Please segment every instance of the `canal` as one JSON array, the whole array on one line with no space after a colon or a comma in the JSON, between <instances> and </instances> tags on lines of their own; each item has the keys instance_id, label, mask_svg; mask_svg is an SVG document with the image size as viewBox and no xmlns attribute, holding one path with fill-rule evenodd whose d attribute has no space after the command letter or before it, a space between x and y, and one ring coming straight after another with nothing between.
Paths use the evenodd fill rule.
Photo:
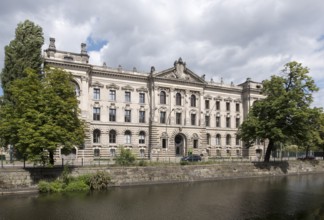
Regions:
<instances>
[{"instance_id":1,"label":"canal","mask_svg":"<svg viewBox=\"0 0 324 220\"><path fill-rule=\"evenodd\" d=\"M96 220L107 219L152 219L156 220L163 219L268 219L324 219L324 174L308 174L310 175L240 179L222 180L210 182L202 182L126 187L114 188L104 192L45 195L32 195L4 196L0 197L0 220L6 220L22 219L26 220L63 219L92 219Z\"/></svg>"}]
</instances>

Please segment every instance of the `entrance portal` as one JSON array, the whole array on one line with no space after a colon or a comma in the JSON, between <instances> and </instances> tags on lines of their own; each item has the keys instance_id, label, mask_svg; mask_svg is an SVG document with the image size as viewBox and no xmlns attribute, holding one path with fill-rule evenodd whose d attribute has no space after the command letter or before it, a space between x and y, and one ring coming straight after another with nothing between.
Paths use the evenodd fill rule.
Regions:
<instances>
[{"instance_id":1,"label":"entrance portal","mask_svg":"<svg viewBox=\"0 0 324 220\"><path fill-rule=\"evenodd\" d=\"M179 134L177 135L176 135L174 140L175 146L175 152L176 156L185 156L186 154L185 137L183 135Z\"/></svg>"}]
</instances>

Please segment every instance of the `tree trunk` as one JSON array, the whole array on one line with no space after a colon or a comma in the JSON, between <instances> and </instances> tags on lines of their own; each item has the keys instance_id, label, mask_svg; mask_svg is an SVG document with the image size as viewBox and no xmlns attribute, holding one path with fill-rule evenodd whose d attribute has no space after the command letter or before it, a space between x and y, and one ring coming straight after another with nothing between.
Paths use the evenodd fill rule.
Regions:
<instances>
[{"instance_id":1,"label":"tree trunk","mask_svg":"<svg viewBox=\"0 0 324 220\"><path fill-rule=\"evenodd\" d=\"M54 165L54 153L51 149L49 152L49 163L52 165Z\"/></svg>"},{"instance_id":2,"label":"tree trunk","mask_svg":"<svg viewBox=\"0 0 324 220\"><path fill-rule=\"evenodd\" d=\"M267 148L264 160L264 162L269 162L270 160L271 152L273 149L274 145L274 141L271 139L269 139L269 143Z\"/></svg>"}]
</instances>

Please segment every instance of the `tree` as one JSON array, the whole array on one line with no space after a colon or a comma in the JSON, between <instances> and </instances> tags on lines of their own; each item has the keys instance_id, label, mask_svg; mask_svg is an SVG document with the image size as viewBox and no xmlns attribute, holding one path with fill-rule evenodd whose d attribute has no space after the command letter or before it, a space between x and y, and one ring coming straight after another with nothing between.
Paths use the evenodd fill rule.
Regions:
<instances>
[{"instance_id":1,"label":"tree","mask_svg":"<svg viewBox=\"0 0 324 220\"><path fill-rule=\"evenodd\" d=\"M265 96L264 99L256 101L249 112L247 119L242 124L239 129L238 134L249 148L257 138L264 140L268 140L268 144L264 160L269 162L271 151L275 148L275 144L279 142L283 143L298 144L306 143L312 138L309 132L314 131L315 128L311 126L318 118L317 109L309 108L313 100L312 93L318 90L312 78L308 75L309 71L307 67L303 67L302 64L293 61L285 65L282 71L282 76L272 76L270 80L264 80L262 92Z\"/></svg>"},{"instance_id":2,"label":"tree","mask_svg":"<svg viewBox=\"0 0 324 220\"><path fill-rule=\"evenodd\" d=\"M16 149L19 154L29 159L33 159L43 154L44 151L49 153L50 163L54 165L54 152L58 147L63 146L69 150L74 146L79 146L83 144L84 138L84 122L78 118L79 114L78 104L72 84L72 75L60 69L46 69L45 72L46 77L40 79L36 71L28 68L26 72L26 77L14 80L9 85L8 90L11 95L11 102L0 107L0 138L4 139L8 143L14 144Z\"/></svg>"},{"instance_id":3,"label":"tree","mask_svg":"<svg viewBox=\"0 0 324 220\"><path fill-rule=\"evenodd\" d=\"M41 49L44 42L43 33L41 27L28 20L27 20L22 23L19 23L16 29L15 35L15 39L10 42L10 44L5 47L5 58L4 67L1 74L1 81L5 100L10 100L10 95L8 89L11 82L18 78L21 78L26 76L25 68L33 68L41 77L41 67L43 62L42 58Z\"/></svg>"}]
</instances>

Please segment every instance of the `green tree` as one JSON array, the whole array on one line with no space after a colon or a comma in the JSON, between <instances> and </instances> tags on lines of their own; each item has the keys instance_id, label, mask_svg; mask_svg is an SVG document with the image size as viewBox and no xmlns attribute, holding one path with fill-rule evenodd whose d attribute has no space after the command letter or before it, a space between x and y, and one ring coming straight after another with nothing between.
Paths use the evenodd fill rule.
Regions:
<instances>
[{"instance_id":1,"label":"green tree","mask_svg":"<svg viewBox=\"0 0 324 220\"><path fill-rule=\"evenodd\" d=\"M242 124L239 129L238 134L248 147L252 145L257 138L264 140L268 140L268 144L264 160L269 161L271 153L277 143L303 144L312 139L312 137L309 133L316 128L309 125L318 120L318 110L309 107L313 100L312 93L318 90L312 78L308 75L309 71L307 67L303 67L301 64L294 61L285 65L281 76L272 76L270 80L264 80L262 92L266 98L255 102L250 111L247 118Z\"/></svg>"},{"instance_id":2,"label":"green tree","mask_svg":"<svg viewBox=\"0 0 324 220\"><path fill-rule=\"evenodd\" d=\"M78 104L71 81L72 81L72 75L60 69L46 69L45 72L46 77L40 79L36 71L27 68L26 77L14 80L7 88L11 95L11 102L0 107L0 138L1 138L14 145L19 154L30 159L37 157L45 151L49 152L50 163L54 164L54 152L59 146L63 146L67 149L71 149L75 145L79 146L83 144L84 136L84 122L78 118L79 114Z\"/></svg>"},{"instance_id":3,"label":"green tree","mask_svg":"<svg viewBox=\"0 0 324 220\"><path fill-rule=\"evenodd\" d=\"M41 77L41 67L43 62L41 53L41 49L44 42L43 33L41 27L28 20L18 24L15 34L15 39L10 42L5 48L5 58L4 67L1 73L1 82L4 94L5 100L10 100L10 95L8 89L11 82L15 79L25 77L26 75L25 68L33 68Z\"/></svg>"}]
</instances>

